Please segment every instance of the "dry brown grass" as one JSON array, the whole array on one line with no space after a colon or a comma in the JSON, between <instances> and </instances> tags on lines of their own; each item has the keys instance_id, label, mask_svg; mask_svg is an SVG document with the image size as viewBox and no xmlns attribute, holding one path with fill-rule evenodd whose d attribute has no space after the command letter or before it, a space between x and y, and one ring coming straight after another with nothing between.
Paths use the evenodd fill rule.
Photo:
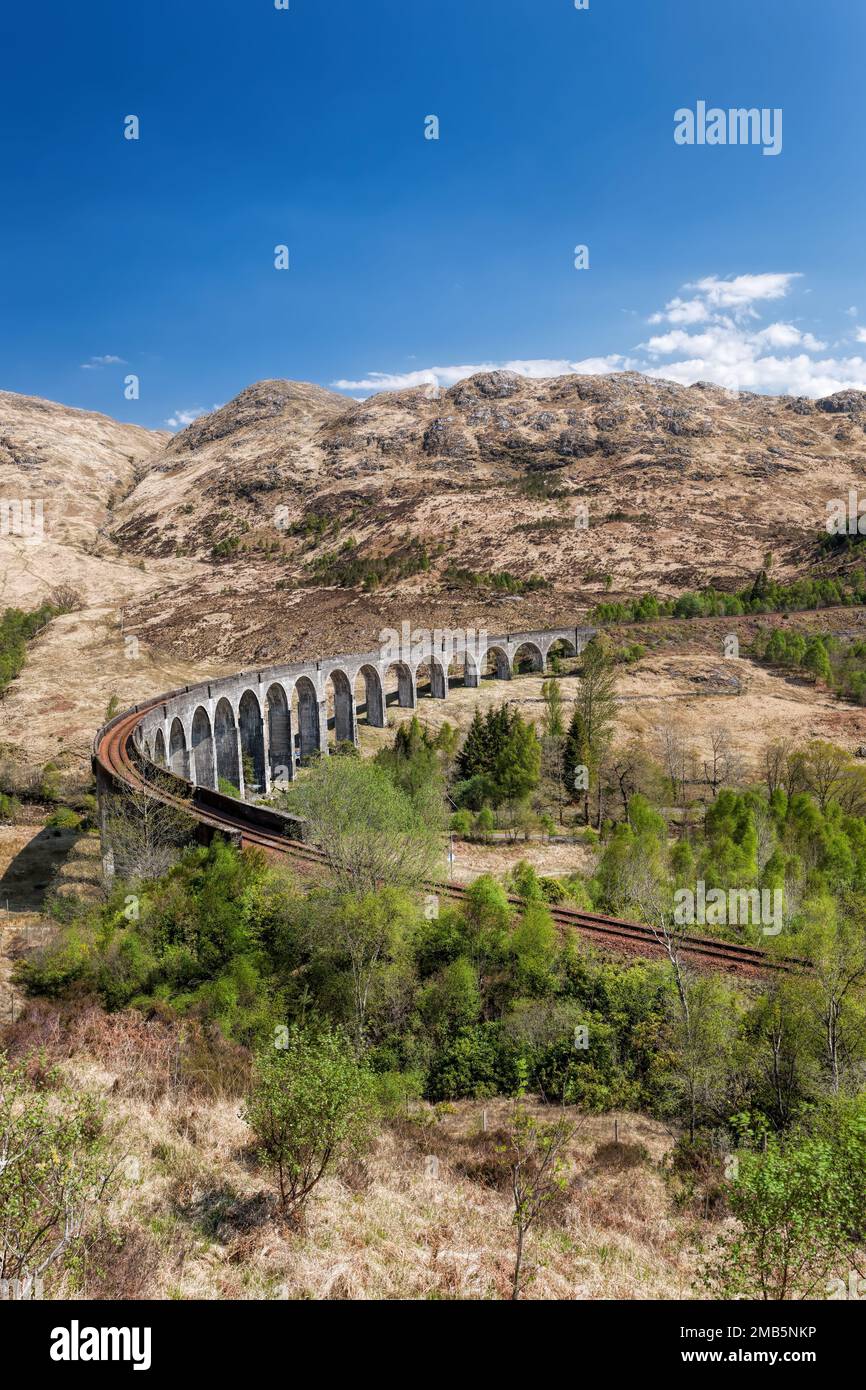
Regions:
<instances>
[{"instance_id":1,"label":"dry brown grass","mask_svg":"<svg viewBox=\"0 0 866 1390\"><path fill-rule=\"evenodd\" d=\"M241 1117L241 1083L231 1054L211 1047L210 1084L176 1068L177 1027L132 1013L110 1016L91 1006L67 1013L39 1003L8 1032L6 1042L14 1057L42 1050L29 1064L36 1085L55 1063L72 1083L104 1095L120 1161L121 1179L110 1201L106 1224L87 1258L81 1295L86 1298L325 1299L508 1298L513 1247L512 1210L504 1145L512 1102L502 1099L437 1106L416 1103L411 1112L385 1124L365 1157L341 1164L313 1194L303 1229L293 1232L281 1223L271 1188L252 1151L250 1132ZM580 1117L566 1154L567 1182L528 1245L531 1299L661 1299L694 1296L696 1234L710 1235L714 1224L677 1211L662 1169L674 1141L661 1125L640 1115L620 1114L615 1142L613 1116ZM53 1293L73 1293L66 1282Z\"/></svg>"}]
</instances>

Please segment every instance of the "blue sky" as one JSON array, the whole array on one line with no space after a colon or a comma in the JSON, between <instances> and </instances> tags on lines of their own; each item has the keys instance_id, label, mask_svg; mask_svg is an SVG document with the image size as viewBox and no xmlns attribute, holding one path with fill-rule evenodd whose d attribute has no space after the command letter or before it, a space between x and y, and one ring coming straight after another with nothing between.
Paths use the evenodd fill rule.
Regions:
<instances>
[{"instance_id":1,"label":"blue sky","mask_svg":"<svg viewBox=\"0 0 866 1390\"><path fill-rule=\"evenodd\" d=\"M863 59L866 7L848 0L591 0L587 11L566 0L295 0L285 12L268 0L147 0L144 4L46 2L5 8L0 27L5 72L0 93L0 388L40 395L150 426L181 423L265 376L307 379L361 395L376 387L437 379L446 385L472 367L511 363L530 373L635 367L686 380L710 378L725 385L816 394L866 382L866 331ZM782 108L783 147L776 157L753 145L675 145L674 113L701 100L718 107ZM123 381L130 372L140 377L140 400L124 400ZM124 116L140 117L140 140L124 140ZM273 268L277 244L289 246L290 270ZM589 247L589 270L573 268L577 244ZM440 118L439 140L423 138L428 115Z\"/></svg>"}]
</instances>

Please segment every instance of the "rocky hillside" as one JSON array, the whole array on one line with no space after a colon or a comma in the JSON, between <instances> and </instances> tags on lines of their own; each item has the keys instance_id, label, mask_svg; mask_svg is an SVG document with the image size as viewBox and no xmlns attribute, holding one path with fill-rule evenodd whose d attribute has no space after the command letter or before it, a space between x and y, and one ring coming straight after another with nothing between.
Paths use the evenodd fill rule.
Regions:
<instances>
[{"instance_id":1,"label":"rocky hillside","mask_svg":"<svg viewBox=\"0 0 866 1390\"><path fill-rule=\"evenodd\" d=\"M126 607L150 602L163 586L175 592L210 567L186 560L150 560L121 550L108 536L113 508L147 472L150 459L161 451L171 436L39 399L0 391L0 500L4 504L0 543L0 607L36 608L61 586L72 599L72 611L56 619L30 644L26 666L0 701L0 758L37 768L50 761L63 770L84 770L93 732L102 721L111 700L129 705L145 692L184 683L203 669L152 645L130 643Z\"/></svg>"},{"instance_id":2,"label":"rocky hillside","mask_svg":"<svg viewBox=\"0 0 866 1390\"><path fill-rule=\"evenodd\" d=\"M156 622L167 641L206 641L203 650L269 660L282 652L286 638L320 651L319 636L342 645L401 617L456 625L501 612L502 625L527 625L590 607L602 597L654 590L666 595L709 582L728 588L751 580L770 550L778 576L793 575L814 559L827 501L866 478L866 393L846 392L819 401L731 392L703 383L688 388L634 374L529 380L506 372L479 374L442 392L420 387L356 402L310 385L279 381L261 382L173 438L151 459L148 473L117 511L112 537L119 549L145 557L182 556L208 565L208 575L141 620ZM217 595L241 624L241 633L213 613Z\"/></svg>"},{"instance_id":3,"label":"rocky hillside","mask_svg":"<svg viewBox=\"0 0 866 1390\"><path fill-rule=\"evenodd\" d=\"M689 388L632 374L529 380L503 371L476 375L443 392L424 387L355 401L310 384L262 381L173 437L38 400L0 393L0 497L43 497L46 534L42 545L0 539L3 602L34 605L62 578L80 591L81 615L53 624L29 666L43 673L29 700L9 694L3 713L17 733L28 728L61 661L68 686L79 654L88 653L80 690L81 735L101 717L104 692L135 698L186 673L222 670L374 644L381 629L407 620L427 626L530 627L586 613L599 599L655 590L666 596L710 581L726 588L749 582L772 551L774 576L787 577L815 565L827 501L866 479L866 393L846 392L819 401L728 392L703 383ZM136 637L148 671L129 660L129 635ZM90 719L95 671L103 682L96 719ZM58 708L56 735L64 735L69 711Z\"/></svg>"},{"instance_id":4,"label":"rocky hillside","mask_svg":"<svg viewBox=\"0 0 866 1390\"><path fill-rule=\"evenodd\" d=\"M56 541L92 541L102 526L111 503L130 490L140 475L146 459L170 440L169 434L118 422L105 415L77 409L37 398L0 391L0 493L3 497L38 495L45 497L46 528Z\"/></svg>"},{"instance_id":5,"label":"rocky hillside","mask_svg":"<svg viewBox=\"0 0 866 1390\"><path fill-rule=\"evenodd\" d=\"M88 596L103 591L102 561L116 561L116 547L103 537L112 506L135 486L151 455L162 449L169 435L118 422L100 414L83 411L44 400L0 391L0 500L29 505L30 534L13 534L16 528L7 521L0 539L0 603L28 606L44 599L50 588L60 582L71 583ZM35 535L34 519L41 514L41 537Z\"/></svg>"}]
</instances>

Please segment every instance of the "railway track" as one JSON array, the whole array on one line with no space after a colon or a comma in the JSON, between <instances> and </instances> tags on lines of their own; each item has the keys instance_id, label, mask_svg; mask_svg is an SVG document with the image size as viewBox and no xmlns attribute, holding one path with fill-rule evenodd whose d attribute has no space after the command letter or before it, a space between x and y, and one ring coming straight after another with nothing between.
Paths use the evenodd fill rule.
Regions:
<instances>
[{"instance_id":1,"label":"railway track","mask_svg":"<svg viewBox=\"0 0 866 1390\"><path fill-rule=\"evenodd\" d=\"M157 700L125 712L99 731L93 743L93 762L97 773L111 782L139 788L149 787L160 799L186 809L202 824L299 865L315 876L327 877L329 859L321 849L252 823L243 811L230 807L199 806L148 781L132 749L132 734L143 713L162 701ZM560 928L580 931L582 937L618 955L649 958L666 957L665 945L646 924L551 904L552 917ZM793 958L772 957L758 948L704 936L690 935L680 940L679 953L698 968L721 970L743 976L757 977L803 969L806 963ZM430 892L457 901L465 899L466 887L450 882L427 883ZM511 901L518 905L521 901L512 895Z\"/></svg>"}]
</instances>

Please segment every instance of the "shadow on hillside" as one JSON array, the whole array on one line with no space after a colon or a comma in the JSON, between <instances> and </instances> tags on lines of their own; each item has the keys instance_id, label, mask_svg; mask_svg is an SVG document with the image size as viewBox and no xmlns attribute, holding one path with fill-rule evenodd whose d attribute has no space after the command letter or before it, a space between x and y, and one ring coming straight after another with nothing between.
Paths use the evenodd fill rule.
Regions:
<instances>
[{"instance_id":1,"label":"shadow on hillside","mask_svg":"<svg viewBox=\"0 0 866 1390\"><path fill-rule=\"evenodd\" d=\"M57 872L66 860L79 837L80 831L43 828L13 857L0 878L0 909L12 913L42 911L46 894Z\"/></svg>"}]
</instances>

